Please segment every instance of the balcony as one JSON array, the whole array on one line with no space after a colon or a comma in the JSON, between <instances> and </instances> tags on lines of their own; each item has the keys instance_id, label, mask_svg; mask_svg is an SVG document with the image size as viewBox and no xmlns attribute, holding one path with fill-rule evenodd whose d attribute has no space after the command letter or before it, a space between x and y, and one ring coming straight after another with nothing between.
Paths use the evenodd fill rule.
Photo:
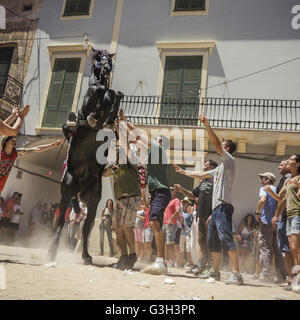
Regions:
<instances>
[{"instance_id":1,"label":"balcony","mask_svg":"<svg viewBox=\"0 0 300 320\"><path fill-rule=\"evenodd\" d=\"M136 124L145 125L156 125L195 126L199 125L198 115L204 111L212 127L217 128L244 129L251 130L300 131L300 100L251 99L229 98L216 98L208 97L201 100L194 98L180 99L176 98L153 96L125 96L121 103L123 109L128 120Z\"/></svg>"},{"instance_id":2,"label":"balcony","mask_svg":"<svg viewBox=\"0 0 300 320\"><path fill-rule=\"evenodd\" d=\"M9 76L0 76L0 99L2 99L14 106L15 106L19 105L22 91L22 85L19 81L8 75Z\"/></svg>"}]
</instances>

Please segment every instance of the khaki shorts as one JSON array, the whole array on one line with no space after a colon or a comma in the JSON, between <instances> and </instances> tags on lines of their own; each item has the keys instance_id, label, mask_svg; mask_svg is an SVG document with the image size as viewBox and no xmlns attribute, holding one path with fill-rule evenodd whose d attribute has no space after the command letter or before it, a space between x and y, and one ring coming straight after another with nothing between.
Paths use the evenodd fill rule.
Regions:
<instances>
[{"instance_id":1,"label":"khaki shorts","mask_svg":"<svg viewBox=\"0 0 300 320\"><path fill-rule=\"evenodd\" d=\"M114 210L112 217L112 229L115 230L116 228L124 226L133 228L135 227L136 215L137 211L139 208L141 200L141 196L132 196L134 197L129 197L121 198L123 199L117 201L117 204L118 208Z\"/></svg>"}]
</instances>

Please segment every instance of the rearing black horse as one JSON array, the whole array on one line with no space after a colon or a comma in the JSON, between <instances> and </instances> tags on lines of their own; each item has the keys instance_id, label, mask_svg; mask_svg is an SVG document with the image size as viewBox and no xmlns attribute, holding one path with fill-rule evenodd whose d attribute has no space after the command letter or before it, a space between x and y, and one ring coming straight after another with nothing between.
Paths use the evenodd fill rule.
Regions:
<instances>
[{"instance_id":1,"label":"rearing black horse","mask_svg":"<svg viewBox=\"0 0 300 320\"><path fill-rule=\"evenodd\" d=\"M80 194L81 201L85 203L87 207L87 217L84 224L82 234L82 242L83 248L82 257L85 264L92 264L92 258L88 252L88 239L96 214L96 210L102 194L102 173L106 164L99 164L96 159L96 154L99 147L105 141L96 141L96 136L99 130L107 126L112 127L118 113L120 102L123 97L123 93L114 91L108 88L109 73L111 70L111 65L110 61L112 56L105 51L94 51L92 73L90 79L90 85L85 96L76 127L70 142L68 153L67 164L61 183L61 192L60 213L53 241L48 252L48 261L54 261L56 256L59 243L60 234L64 224L64 216L71 199ZM88 116L92 116L92 121L88 121ZM107 62L110 67L107 69ZM87 123L91 122L92 126Z\"/></svg>"}]
</instances>

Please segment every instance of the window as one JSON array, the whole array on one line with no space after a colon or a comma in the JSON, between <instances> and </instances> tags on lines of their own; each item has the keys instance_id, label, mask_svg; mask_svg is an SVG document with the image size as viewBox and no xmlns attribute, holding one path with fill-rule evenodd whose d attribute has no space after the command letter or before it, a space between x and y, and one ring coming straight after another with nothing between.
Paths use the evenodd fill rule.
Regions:
<instances>
[{"instance_id":1,"label":"window","mask_svg":"<svg viewBox=\"0 0 300 320\"><path fill-rule=\"evenodd\" d=\"M190 11L201 10L205 10L205 0L175 0L175 4L174 11Z\"/></svg>"},{"instance_id":2,"label":"window","mask_svg":"<svg viewBox=\"0 0 300 320\"><path fill-rule=\"evenodd\" d=\"M181 124L196 125L199 111L199 101L198 96L201 83L203 59L203 55L197 55L195 56L166 56L164 72L161 109L160 110L161 123L170 124Z\"/></svg>"},{"instance_id":3,"label":"window","mask_svg":"<svg viewBox=\"0 0 300 320\"><path fill-rule=\"evenodd\" d=\"M91 8L91 0L65 0L65 3L63 17L78 16L87 16L90 14Z\"/></svg>"},{"instance_id":4,"label":"window","mask_svg":"<svg viewBox=\"0 0 300 320\"><path fill-rule=\"evenodd\" d=\"M48 127L57 128L63 126L61 125L67 121L68 115L72 108L76 86L78 78L78 74L81 60L80 58L56 58L54 64L46 105L42 125L44 127Z\"/></svg>"},{"instance_id":5,"label":"window","mask_svg":"<svg viewBox=\"0 0 300 320\"><path fill-rule=\"evenodd\" d=\"M209 0L172 0L171 14L172 16L181 15L201 15L208 14L209 4Z\"/></svg>"},{"instance_id":6,"label":"window","mask_svg":"<svg viewBox=\"0 0 300 320\"><path fill-rule=\"evenodd\" d=\"M4 48L0 48L0 98L2 98L4 94L8 77L8 75L11 63L14 47L2 47Z\"/></svg>"}]
</instances>

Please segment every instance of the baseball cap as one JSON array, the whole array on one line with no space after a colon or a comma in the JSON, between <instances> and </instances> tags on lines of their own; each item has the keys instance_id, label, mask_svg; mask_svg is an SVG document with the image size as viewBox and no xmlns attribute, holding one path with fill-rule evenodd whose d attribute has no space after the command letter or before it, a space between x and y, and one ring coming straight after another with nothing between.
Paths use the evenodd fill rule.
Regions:
<instances>
[{"instance_id":1,"label":"baseball cap","mask_svg":"<svg viewBox=\"0 0 300 320\"><path fill-rule=\"evenodd\" d=\"M269 179L274 183L276 179L275 175L274 174L269 172L264 172L266 173L259 173L259 177L265 177Z\"/></svg>"},{"instance_id":2,"label":"baseball cap","mask_svg":"<svg viewBox=\"0 0 300 320\"><path fill-rule=\"evenodd\" d=\"M188 202L191 206L191 203L188 197L183 197L185 198L181 201L184 202Z\"/></svg>"}]
</instances>

